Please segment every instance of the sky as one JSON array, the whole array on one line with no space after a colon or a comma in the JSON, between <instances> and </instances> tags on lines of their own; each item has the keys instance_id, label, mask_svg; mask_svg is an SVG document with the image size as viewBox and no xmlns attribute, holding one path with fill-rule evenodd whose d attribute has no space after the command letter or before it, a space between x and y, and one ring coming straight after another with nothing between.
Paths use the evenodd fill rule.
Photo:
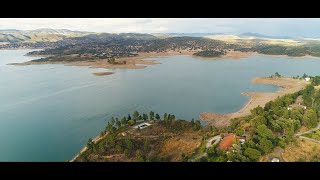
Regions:
<instances>
[{"instance_id":1,"label":"sky","mask_svg":"<svg viewBox=\"0 0 320 180\"><path fill-rule=\"evenodd\" d=\"M239 34L249 32L257 33L274 36L293 36L316 37L320 37L320 18L249 18L8 18L10 19L0 18L0 29L10 29L29 30L43 28L64 29L95 32L120 33L126 32L145 33L214 33Z\"/></svg>"}]
</instances>

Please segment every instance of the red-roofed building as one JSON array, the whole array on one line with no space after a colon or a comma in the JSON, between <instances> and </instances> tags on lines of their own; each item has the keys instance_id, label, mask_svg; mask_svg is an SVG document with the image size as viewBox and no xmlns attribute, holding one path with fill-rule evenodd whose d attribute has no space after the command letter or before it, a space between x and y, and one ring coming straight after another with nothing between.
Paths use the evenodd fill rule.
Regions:
<instances>
[{"instance_id":1,"label":"red-roofed building","mask_svg":"<svg viewBox=\"0 0 320 180\"><path fill-rule=\"evenodd\" d=\"M219 149L227 151L231 149L234 142L236 141L237 137L236 135L232 134L227 134L221 141L218 146L219 148Z\"/></svg>"}]
</instances>

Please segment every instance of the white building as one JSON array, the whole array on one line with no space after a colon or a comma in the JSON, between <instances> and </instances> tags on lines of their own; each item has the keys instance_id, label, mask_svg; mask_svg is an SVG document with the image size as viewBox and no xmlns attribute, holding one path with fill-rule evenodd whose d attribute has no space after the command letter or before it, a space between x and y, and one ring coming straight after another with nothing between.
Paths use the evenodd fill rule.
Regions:
<instances>
[{"instance_id":1,"label":"white building","mask_svg":"<svg viewBox=\"0 0 320 180\"><path fill-rule=\"evenodd\" d=\"M306 77L305 79L306 81L310 81L310 77Z\"/></svg>"},{"instance_id":2,"label":"white building","mask_svg":"<svg viewBox=\"0 0 320 180\"><path fill-rule=\"evenodd\" d=\"M270 161L273 162L278 162L281 161L277 158L274 158Z\"/></svg>"}]
</instances>

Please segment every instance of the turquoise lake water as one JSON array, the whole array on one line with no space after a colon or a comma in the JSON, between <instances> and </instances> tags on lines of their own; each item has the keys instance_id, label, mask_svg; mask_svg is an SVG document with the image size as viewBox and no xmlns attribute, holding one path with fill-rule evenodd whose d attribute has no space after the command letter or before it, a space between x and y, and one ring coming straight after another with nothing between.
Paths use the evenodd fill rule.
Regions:
<instances>
[{"instance_id":1,"label":"turquoise lake water","mask_svg":"<svg viewBox=\"0 0 320 180\"><path fill-rule=\"evenodd\" d=\"M0 50L0 161L65 161L74 157L86 143L89 137L95 137L105 126L108 120L113 116L122 116L137 110L141 112L148 112L152 110L161 114L165 112L175 114L177 118L189 119L193 118L197 119L200 112L208 112L229 113L239 110L248 101L248 97L240 94L244 91L269 92L279 90L277 86L252 84L249 80L258 76L268 76L277 72L283 75L290 76L301 75L305 72L311 75L320 75L320 59L315 58L303 59L257 55L237 60L203 60L188 56L176 56L156 58L161 64L148 66L147 68L134 70L124 70L118 69L110 70L58 65L44 65L18 66L6 65L9 63L29 61L35 58L23 56L31 50ZM109 76L95 76L91 73L100 71L111 71L116 73Z\"/></svg>"}]
</instances>

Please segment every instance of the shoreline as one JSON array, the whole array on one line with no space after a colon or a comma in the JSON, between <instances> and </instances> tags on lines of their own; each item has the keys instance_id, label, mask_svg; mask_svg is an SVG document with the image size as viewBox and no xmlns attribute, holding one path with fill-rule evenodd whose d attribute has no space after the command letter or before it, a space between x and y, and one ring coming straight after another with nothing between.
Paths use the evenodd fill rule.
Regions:
<instances>
[{"instance_id":1,"label":"shoreline","mask_svg":"<svg viewBox=\"0 0 320 180\"><path fill-rule=\"evenodd\" d=\"M141 69L147 67L147 65L162 64L155 60L149 60L149 58L153 58L170 56L183 55L188 55L197 58L201 60L224 60L222 59L238 60L255 55L259 55L279 57L288 57L297 59L314 58L320 58L320 57L310 56L310 55L295 57L284 55L274 55L262 54L255 52L251 52L232 51L234 50L228 51L225 55L217 57L204 57L192 55L197 51L184 50L179 51L175 51L157 52L144 52L138 53L138 56L130 57L123 57L115 59L117 62L126 61L126 64L110 64L107 59L102 59L90 60L70 62L64 61L56 61L50 62L52 61L36 62L30 61L19 63L11 63L7 65L11 65L24 66L29 65L52 64L62 64L66 66L85 66L91 68L117 69ZM32 57L48 57L52 55L25 55Z\"/></svg>"},{"instance_id":2,"label":"shoreline","mask_svg":"<svg viewBox=\"0 0 320 180\"><path fill-rule=\"evenodd\" d=\"M87 150L87 145L85 145L80 151L79 153L78 153L70 160L67 162L74 162L81 154ZM95 143L99 142L101 139L108 135L108 133L104 134L106 135L101 136L99 135L95 137L92 141Z\"/></svg>"},{"instance_id":3,"label":"shoreline","mask_svg":"<svg viewBox=\"0 0 320 180\"><path fill-rule=\"evenodd\" d=\"M231 113L222 114L218 113L208 112L203 112L199 114L200 119L204 121L209 125L212 125L218 128L221 128L230 125L230 119L242 117L251 114L250 110L254 108L259 106L263 107L266 103L286 94L294 93L305 88L306 84L307 85L311 83L304 80L295 79L286 77L276 78L262 77L258 77L251 80L252 83L263 84L268 84L275 85L281 87L281 89L277 91L273 92L241 92L241 94L249 96L249 101L245 103L243 107L238 111Z\"/></svg>"}]
</instances>

